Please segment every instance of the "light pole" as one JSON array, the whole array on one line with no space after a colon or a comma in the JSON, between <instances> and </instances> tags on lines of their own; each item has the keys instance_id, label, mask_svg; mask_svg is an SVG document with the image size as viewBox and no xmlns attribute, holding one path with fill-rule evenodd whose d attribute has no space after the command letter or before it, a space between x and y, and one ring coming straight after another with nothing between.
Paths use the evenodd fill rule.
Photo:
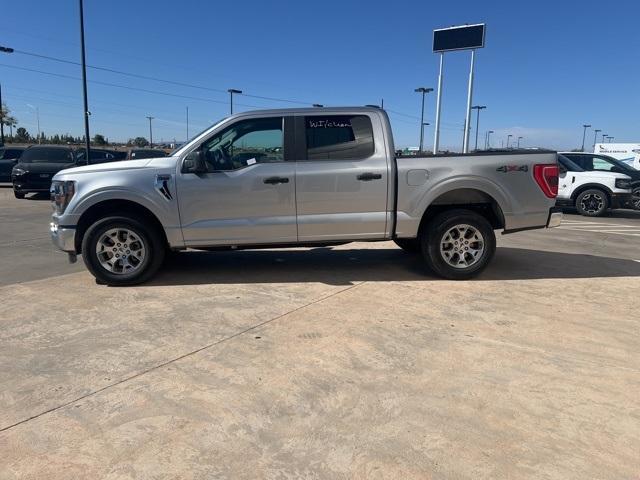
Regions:
<instances>
[{"instance_id":1,"label":"light pole","mask_svg":"<svg viewBox=\"0 0 640 480\"><path fill-rule=\"evenodd\" d=\"M420 134L420 142L419 149L421 153L423 150L423 143L424 137L423 133L424 121L424 108L425 94L433 91L433 88L420 87L413 90L416 92L422 94L421 113Z\"/></svg>"},{"instance_id":2,"label":"light pole","mask_svg":"<svg viewBox=\"0 0 640 480\"><path fill-rule=\"evenodd\" d=\"M605 138L607 135L608 134L602 133L602 143L605 143Z\"/></svg>"},{"instance_id":3,"label":"light pole","mask_svg":"<svg viewBox=\"0 0 640 480\"><path fill-rule=\"evenodd\" d=\"M601 129L595 129L594 132L594 138L593 147L595 152L595 145L597 141L597 136L600 131L601 133Z\"/></svg>"},{"instance_id":4,"label":"light pole","mask_svg":"<svg viewBox=\"0 0 640 480\"><path fill-rule=\"evenodd\" d=\"M607 137L609 141L608 142L608 143L612 143L611 142L614 138L613 136L609 136Z\"/></svg>"},{"instance_id":5,"label":"light pole","mask_svg":"<svg viewBox=\"0 0 640 480\"><path fill-rule=\"evenodd\" d=\"M236 89L228 89L228 91L230 95L230 114L233 114L233 95L236 94L240 94L244 93L240 90Z\"/></svg>"},{"instance_id":6,"label":"light pole","mask_svg":"<svg viewBox=\"0 0 640 480\"><path fill-rule=\"evenodd\" d=\"M477 111L476 131L475 140L475 149L477 152L478 142L479 124L479 120L480 110L488 108L485 106L481 106L477 105L470 108L478 110Z\"/></svg>"},{"instance_id":7,"label":"light pole","mask_svg":"<svg viewBox=\"0 0 640 480\"><path fill-rule=\"evenodd\" d=\"M2 100L2 92L1 83L0 86L0 146L4 146L4 110Z\"/></svg>"},{"instance_id":8,"label":"light pole","mask_svg":"<svg viewBox=\"0 0 640 480\"><path fill-rule=\"evenodd\" d=\"M508 150L510 142L510 138L514 135L510 134L508 134L507 138L507 142L506 147Z\"/></svg>"},{"instance_id":9,"label":"light pole","mask_svg":"<svg viewBox=\"0 0 640 480\"><path fill-rule=\"evenodd\" d=\"M587 128L591 127L591 125L585 124L583 124L583 135L581 151L584 152L584 147L586 131Z\"/></svg>"},{"instance_id":10,"label":"light pole","mask_svg":"<svg viewBox=\"0 0 640 480\"><path fill-rule=\"evenodd\" d=\"M189 108L190 107L186 106L186 141L190 140L189 139Z\"/></svg>"},{"instance_id":11,"label":"light pole","mask_svg":"<svg viewBox=\"0 0 640 480\"><path fill-rule=\"evenodd\" d=\"M85 47L84 28L83 0L79 0L80 31L81 49L82 78L83 90L84 119L85 135L85 140L86 158L87 164L90 164L90 144L89 121L90 112L88 106L87 82L86 75Z\"/></svg>"},{"instance_id":12,"label":"light pole","mask_svg":"<svg viewBox=\"0 0 640 480\"><path fill-rule=\"evenodd\" d=\"M0 146L4 146L4 111L2 108L2 95L1 84L0 87ZM14 49L9 47L0 46L0 52L7 53L13 53Z\"/></svg>"},{"instance_id":13,"label":"light pole","mask_svg":"<svg viewBox=\"0 0 640 480\"><path fill-rule=\"evenodd\" d=\"M523 136L518 136L517 139L517 149L521 148L520 147L520 140L524 138Z\"/></svg>"},{"instance_id":14,"label":"light pole","mask_svg":"<svg viewBox=\"0 0 640 480\"><path fill-rule=\"evenodd\" d=\"M316 103L311 105L314 107L317 108L321 108L325 105Z\"/></svg>"},{"instance_id":15,"label":"light pole","mask_svg":"<svg viewBox=\"0 0 640 480\"><path fill-rule=\"evenodd\" d=\"M495 133L493 130L488 130L486 134L485 150L488 150L490 147L490 134Z\"/></svg>"},{"instance_id":16,"label":"light pole","mask_svg":"<svg viewBox=\"0 0 640 480\"><path fill-rule=\"evenodd\" d=\"M37 128L38 134L38 143L41 144L41 135L39 117L39 107L31 105L32 104L27 103L26 105L34 111L36 115Z\"/></svg>"},{"instance_id":17,"label":"light pole","mask_svg":"<svg viewBox=\"0 0 640 480\"><path fill-rule=\"evenodd\" d=\"M152 129L152 120L155 118L151 116L147 116L145 117L149 120L149 124L150 142L150 148L154 147L153 146Z\"/></svg>"}]
</instances>

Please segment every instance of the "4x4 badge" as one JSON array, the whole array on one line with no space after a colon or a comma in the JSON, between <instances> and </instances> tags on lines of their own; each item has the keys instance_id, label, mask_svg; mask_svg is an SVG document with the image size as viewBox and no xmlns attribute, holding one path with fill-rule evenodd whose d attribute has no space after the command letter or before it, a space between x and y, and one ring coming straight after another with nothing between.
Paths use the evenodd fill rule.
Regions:
<instances>
[{"instance_id":1,"label":"4x4 badge","mask_svg":"<svg viewBox=\"0 0 640 480\"><path fill-rule=\"evenodd\" d=\"M496 171L504 173L515 172L528 172L528 166L526 165L521 166L515 165L504 165L506 166L501 166L496 169Z\"/></svg>"}]
</instances>

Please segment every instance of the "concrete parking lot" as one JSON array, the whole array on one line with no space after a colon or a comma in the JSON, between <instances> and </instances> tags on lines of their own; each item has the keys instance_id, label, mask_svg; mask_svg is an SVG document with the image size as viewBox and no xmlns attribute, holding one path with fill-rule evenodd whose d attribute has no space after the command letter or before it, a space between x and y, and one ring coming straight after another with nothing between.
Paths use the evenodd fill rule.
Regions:
<instances>
[{"instance_id":1,"label":"concrete parking lot","mask_svg":"<svg viewBox=\"0 0 640 480\"><path fill-rule=\"evenodd\" d=\"M46 199L15 200L10 189L0 188L0 346L0 479L143 478L278 478L451 478L640 479L640 225L640 212L620 211L600 220L568 214L561 228L502 236L493 265L478 279L466 282L443 281L426 272L420 261L388 243L363 243L327 248L208 253L193 252L176 255L153 283L131 288L97 286L80 261L72 266L50 246L47 230L50 207Z\"/></svg>"}]
</instances>

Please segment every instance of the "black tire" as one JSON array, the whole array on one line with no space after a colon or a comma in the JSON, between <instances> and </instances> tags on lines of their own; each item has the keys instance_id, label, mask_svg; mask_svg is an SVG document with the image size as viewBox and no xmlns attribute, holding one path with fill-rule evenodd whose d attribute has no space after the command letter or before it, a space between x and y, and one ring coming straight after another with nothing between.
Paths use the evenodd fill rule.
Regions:
<instances>
[{"instance_id":1,"label":"black tire","mask_svg":"<svg viewBox=\"0 0 640 480\"><path fill-rule=\"evenodd\" d=\"M609 199L607 193L600 189L594 188L592 189L587 189L579 194L576 199L576 208L579 214L590 217L604 216L607 212L609 207Z\"/></svg>"},{"instance_id":2,"label":"black tire","mask_svg":"<svg viewBox=\"0 0 640 480\"><path fill-rule=\"evenodd\" d=\"M421 252L421 248L420 241L416 238L409 238L405 239L395 239L394 242L399 247L408 253L417 254Z\"/></svg>"},{"instance_id":3,"label":"black tire","mask_svg":"<svg viewBox=\"0 0 640 480\"><path fill-rule=\"evenodd\" d=\"M166 249L162 233L157 228L141 219L123 215L118 215L97 220L94 224L89 227L82 240L82 254L86 266L99 283L115 286L133 285L143 283L151 278L158 270L163 262ZM145 254L142 260L135 266L131 272L111 272L101 264L96 248L106 232L113 229L125 229L135 234L143 245ZM125 254L130 252L124 251L119 254Z\"/></svg>"},{"instance_id":4,"label":"black tire","mask_svg":"<svg viewBox=\"0 0 640 480\"><path fill-rule=\"evenodd\" d=\"M632 198L631 202L632 206L635 210L640 210L640 187L635 187L632 192Z\"/></svg>"},{"instance_id":5,"label":"black tire","mask_svg":"<svg viewBox=\"0 0 640 480\"><path fill-rule=\"evenodd\" d=\"M14 195L16 199L24 199L26 194L22 192L17 192L19 191L14 190Z\"/></svg>"},{"instance_id":6,"label":"black tire","mask_svg":"<svg viewBox=\"0 0 640 480\"><path fill-rule=\"evenodd\" d=\"M486 218L470 210L457 209L445 211L433 218L423 229L420 238L423 257L431 271L444 278L454 280L463 280L472 278L484 270L494 256L496 247L496 240L493 228ZM450 244L451 248L445 248L441 252L441 243L444 247L446 236L454 229L454 235L460 233L461 229L455 229L456 226L468 227L464 233L472 236L454 238ZM462 254L456 253L455 248L460 248ZM454 246L454 240L461 243ZM477 251L477 258L472 254ZM461 265L468 262L468 266ZM451 264L456 262L456 266Z\"/></svg>"}]
</instances>

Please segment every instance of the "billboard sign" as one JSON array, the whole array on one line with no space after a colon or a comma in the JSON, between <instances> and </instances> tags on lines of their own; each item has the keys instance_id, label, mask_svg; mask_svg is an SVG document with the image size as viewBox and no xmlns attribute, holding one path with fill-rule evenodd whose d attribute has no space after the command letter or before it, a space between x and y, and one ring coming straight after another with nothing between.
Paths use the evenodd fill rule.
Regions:
<instances>
[{"instance_id":1,"label":"billboard sign","mask_svg":"<svg viewBox=\"0 0 640 480\"><path fill-rule=\"evenodd\" d=\"M600 154L609 156L619 160L637 169L640 169L640 143L597 143L594 147L594 154Z\"/></svg>"},{"instance_id":2,"label":"billboard sign","mask_svg":"<svg viewBox=\"0 0 640 480\"><path fill-rule=\"evenodd\" d=\"M433 52L438 53L450 51L483 48L485 41L485 24L469 25L457 26L441 29L437 29L433 31Z\"/></svg>"}]
</instances>

